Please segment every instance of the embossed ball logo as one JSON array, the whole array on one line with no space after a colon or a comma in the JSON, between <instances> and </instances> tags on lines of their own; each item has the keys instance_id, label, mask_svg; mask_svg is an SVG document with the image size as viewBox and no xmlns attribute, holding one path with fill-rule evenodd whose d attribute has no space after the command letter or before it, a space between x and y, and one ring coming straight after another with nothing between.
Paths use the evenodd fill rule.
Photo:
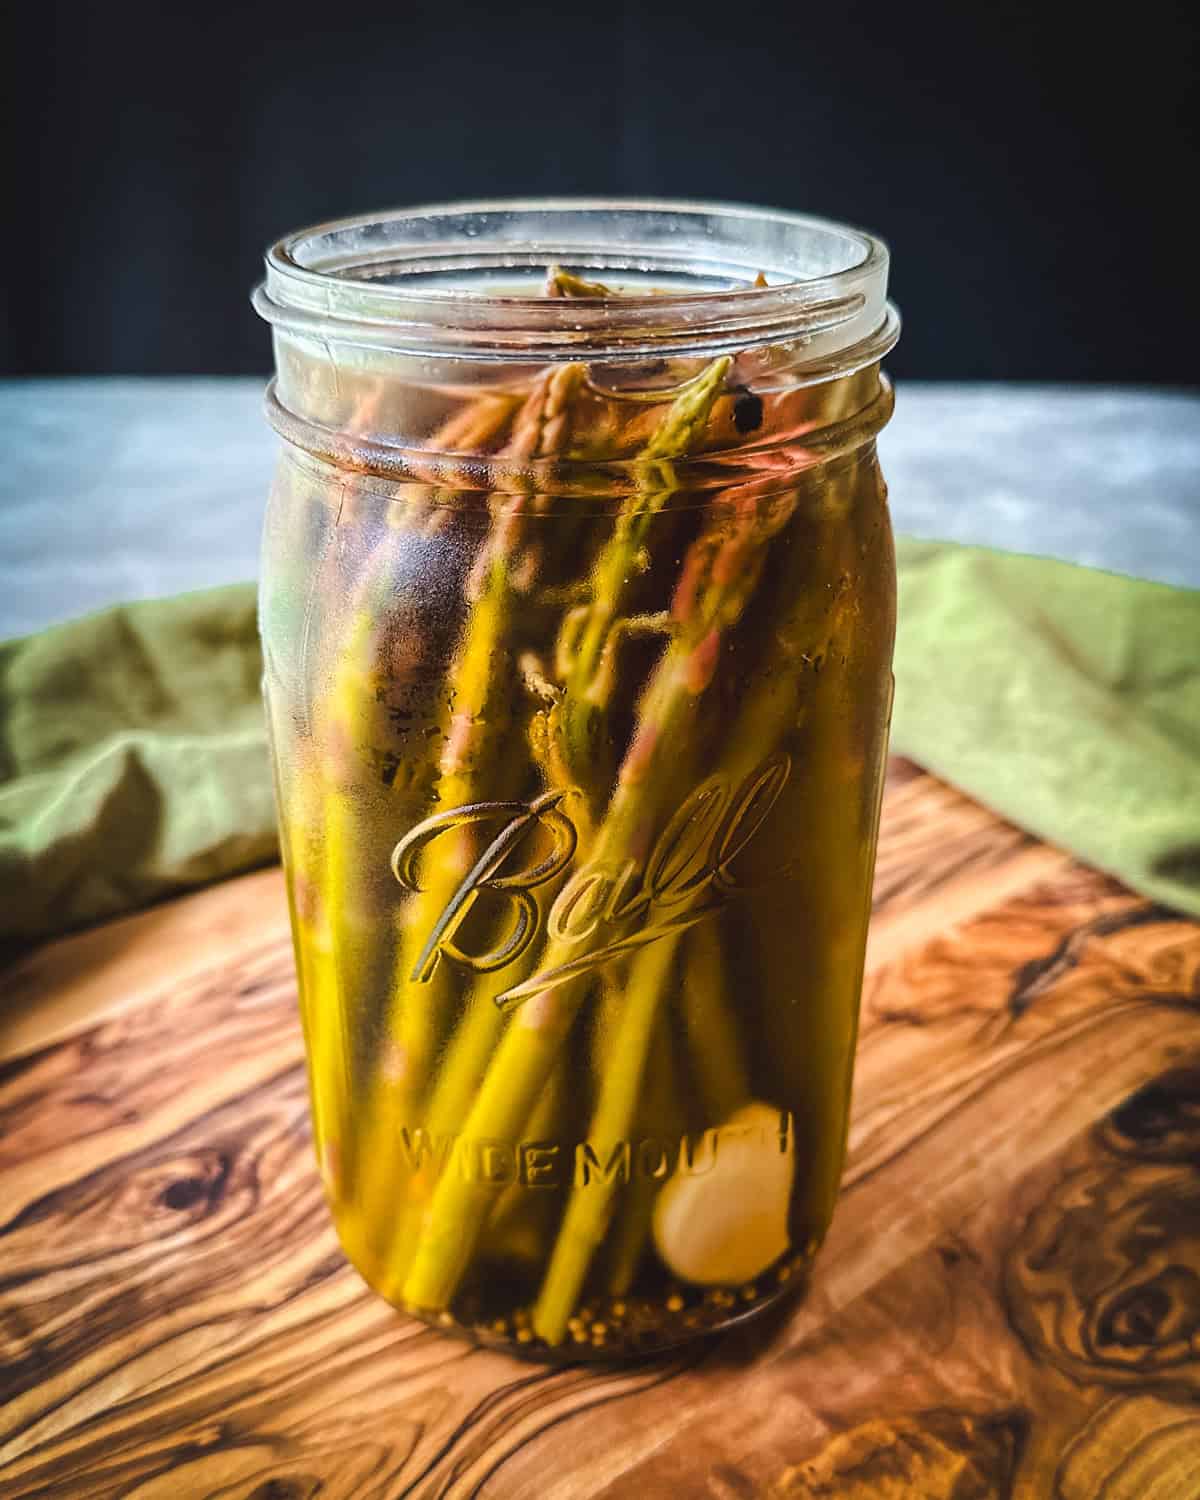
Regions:
<instances>
[{"instance_id":1,"label":"embossed ball logo","mask_svg":"<svg viewBox=\"0 0 1200 1500\"><path fill-rule=\"evenodd\" d=\"M561 985L639 947L702 922L742 887L733 868L776 804L791 773L791 757L779 753L735 787L718 774L695 787L666 822L644 861L606 859L600 841L592 857L569 876L548 907L544 926L554 946L554 961L497 996L496 1003L506 1009ZM537 938L542 922L534 891L565 874L579 847L579 832L565 809L577 792L569 788L548 792L533 800L480 802L440 812L424 820L396 844L390 862L395 879L409 892L419 892L422 855L436 840L475 827L494 831L428 932L411 972L412 982L427 982L444 959L479 974L500 971L520 958ZM485 891L501 902L505 930L483 951L469 952L457 941L464 923Z\"/></svg>"}]
</instances>

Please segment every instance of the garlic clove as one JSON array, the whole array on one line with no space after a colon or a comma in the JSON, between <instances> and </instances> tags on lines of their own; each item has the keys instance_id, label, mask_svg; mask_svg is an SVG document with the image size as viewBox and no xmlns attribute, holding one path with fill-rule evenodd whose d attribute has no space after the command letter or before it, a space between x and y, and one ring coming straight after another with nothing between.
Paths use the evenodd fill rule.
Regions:
<instances>
[{"instance_id":1,"label":"garlic clove","mask_svg":"<svg viewBox=\"0 0 1200 1500\"><path fill-rule=\"evenodd\" d=\"M711 1169L700 1175L677 1175L663 1187L656 1201L652 1234L660 1258L673 1274L685 1281L702 1286L736 1285L756 1278L789 1249L788 1214L795 1159L790 1136L780 1137L780 1110L757 1100L736 1110L716 1132L715 1157Z\"/></svg>"}]
</instances>

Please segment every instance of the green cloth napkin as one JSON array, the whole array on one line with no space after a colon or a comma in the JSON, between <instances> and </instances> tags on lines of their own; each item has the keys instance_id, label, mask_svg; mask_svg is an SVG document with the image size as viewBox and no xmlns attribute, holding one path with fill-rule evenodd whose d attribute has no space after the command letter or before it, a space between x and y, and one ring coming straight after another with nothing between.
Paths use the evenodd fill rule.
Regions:
<instances>
[{"instance_id":1,"label":"green cloth napkin","mask_svg":"<svg viewBox=\"0 0 1200 1500\"><path fill-rule=\"evenodd\" d=\"M1200 917L1200 592L1043 559L970 547L902 540L898 546L900 589L892 747L1026 829L1167 905Z\"/></svg>"},{"instance_id":2,"label":"green cloth napkin","mask_svg":"<svg viewBox=\"0 0 1200 1500\"><path fill-rule=\"evenodd\" d=\"M37 938L110 916L277 858L273 795L260 690L261 666L254 585L241 585L117 607L0 646L0 938Z\"/></svg>"},{"instance_id":3,"label":"green cloth napkin","mask_svg":"<svg viewBox=\"0 0 1200 1500\"><path fill-rule=\"evenodd\" d=\"M900 542L901 592L892 747L1019 824L1168 905L1200 916L1200 594L1051 561L944 544ZM97 920L271 860L277 852L270 770L259 693L261 668L252 584L123 606L0 647L0 938L29 940Z\"/></svg>"}]
</instances>

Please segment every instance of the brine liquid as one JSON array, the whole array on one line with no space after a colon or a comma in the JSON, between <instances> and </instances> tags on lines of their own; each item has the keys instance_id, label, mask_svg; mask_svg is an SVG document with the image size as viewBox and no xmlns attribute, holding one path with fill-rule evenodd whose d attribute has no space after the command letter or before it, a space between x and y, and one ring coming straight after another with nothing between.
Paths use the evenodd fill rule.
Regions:
<instances>
[{"instance_id":1,"label":"brine liquid","mask_svg":"<svg viewBox=\"0 0 1200 1500\"><path fill-rule=\"evenodd\" d=\"M624 574L613 564L630 507L608 497L508 497L361 477L301 454L284 459L267 518L262 611L266 679L319 1162L343 1247L367 1280L392 1301L430 1321L531 1353L571 1358L647 1352L732 1321L795 1286L827 1230L841 1172L891 686L894 572L885 496L870 440L771 488L669 495L641 518Z\"/></svg>"}]
</instances>

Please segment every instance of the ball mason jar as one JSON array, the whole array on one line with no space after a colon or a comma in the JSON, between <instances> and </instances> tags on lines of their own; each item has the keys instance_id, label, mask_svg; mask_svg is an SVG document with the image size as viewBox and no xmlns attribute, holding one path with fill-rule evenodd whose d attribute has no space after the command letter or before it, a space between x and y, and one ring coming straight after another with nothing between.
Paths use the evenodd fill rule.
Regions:
<instances>
[{"instance_id":1,"label":"ball mason jar","mask_svg":"<svg viewBox=\"0 0 1200 1500\"><path fill-rule=\"evenodd\" d=\"M287 237L271 249L254 305L273 327L276 369L266 409L283 442L265 525L260 593L265 677L318 1160L344 1252L373 1287L406 1312L480 1341L540 1357L609 1358L662 1349L760 1312L800 1282L829 1225L841 1172L891 698L895 586L890 521L874 442L893 405L879 362L898 336L883 245L870 235L822 220L725 205L551 200L451 205L333 223Z\"/></svg>"}]
</instances>

